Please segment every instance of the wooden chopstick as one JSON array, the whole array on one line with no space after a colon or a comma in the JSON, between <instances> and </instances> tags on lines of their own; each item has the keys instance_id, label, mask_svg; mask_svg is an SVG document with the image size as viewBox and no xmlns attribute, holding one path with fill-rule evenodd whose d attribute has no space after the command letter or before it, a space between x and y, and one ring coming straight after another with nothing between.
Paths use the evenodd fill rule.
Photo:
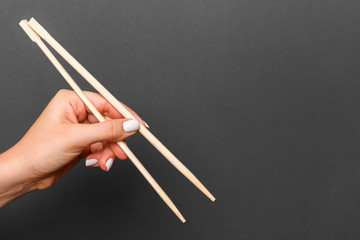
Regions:
<instances>
[{"instance_id":1,"label":"wooden chopstick","mask_svg":"<svg viewBox=\"0 0 360 240\"><path fill-rule=\"evenodd\" d=\"M33 41L37 44L44 53L64 78L77 94L94 115L100 123L106 121L101 114L86 96L80 88L51 52L32 28L28 24L27 20L22 20L19 24ZM128 147L125 142L122 141L117 143L119 146L125 153L142 174L154 189L160 196L169 207L179 218L183 223L186 221L179 211L167 195L141 163L132 152Z\"/></svg>"},{"instance_id":2,"label":"wooden chopstick","mask_svg":"<svg viewBox=\"0 0 360 240\"><path fill-rule=\"evenodd\" d=\"M126 118L135 118L103 85L97 80L71 55L33 18L29 22L30 27L35 30L40 37L42 38L53 48L81 75L109 102ZM188 168L181 163L159 140L144 126L140 125L139 131L158 151L162 153L163 156L186 177L201 191L212 201L215 201L215 198Z\"/></svg>"}]
</instances>

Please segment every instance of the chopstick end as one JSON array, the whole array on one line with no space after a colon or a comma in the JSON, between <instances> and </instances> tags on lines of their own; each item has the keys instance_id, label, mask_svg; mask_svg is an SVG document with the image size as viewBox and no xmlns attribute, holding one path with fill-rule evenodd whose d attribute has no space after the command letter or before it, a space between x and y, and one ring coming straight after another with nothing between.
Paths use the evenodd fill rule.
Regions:
<instances>
[{"instance_id":1,"label":"chopstick end","mask_svg":"<svg viewBox=\"0 0 360 240\"><path fill-rule=\"evenodd\" d=\"M21 20L19 23L19 24L22 28L32 41L36 42L36 41L40 39L39 35L30 27L27 20Z\"/></svg>"},{"instance_id":2,"label":"chopstick end","mask_svg":"<svg viewBox=\"0 0 360 240\"><path fill-rule=\"evenodd\" d=\"M48 36L49 35L47 31L32 17L29 21L28 23L31 28L35 30L38 35L44 39L46 39Z\"/></svg>"}]
</instances>

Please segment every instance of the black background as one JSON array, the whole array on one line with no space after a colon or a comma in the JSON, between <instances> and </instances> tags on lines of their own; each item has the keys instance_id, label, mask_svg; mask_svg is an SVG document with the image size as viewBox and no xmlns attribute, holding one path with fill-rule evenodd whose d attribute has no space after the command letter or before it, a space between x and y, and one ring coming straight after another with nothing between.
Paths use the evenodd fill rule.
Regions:
<instances>
[{"instance_id":1,"label":"black background","mask_svg":"<svg viewBox=\"0 0 360 240\"><path fill-rule=\"evenodd\" d=\"M358 1L266 1L251 0L243 1L206 0L198 1L10 1L0 1L0 150L5 151L20 139L59 89L69 87L49 61L18 25L19 20L35 17L52 35L117 97L135 110L150 125L150 129L208 188L218 199L213 204L174 168L139 133L128 141L130 147L172 199L187 220L184 225L178 220L129 161L117 161L108 174L96 168L86 168L83 161L68 175L50 189L28 194L0 210L0 239L359 239L360 235L360 93L360 5ZM83 89L93 90L84 80L59 57L74 78Z\"/></svg>"}]
</instances>

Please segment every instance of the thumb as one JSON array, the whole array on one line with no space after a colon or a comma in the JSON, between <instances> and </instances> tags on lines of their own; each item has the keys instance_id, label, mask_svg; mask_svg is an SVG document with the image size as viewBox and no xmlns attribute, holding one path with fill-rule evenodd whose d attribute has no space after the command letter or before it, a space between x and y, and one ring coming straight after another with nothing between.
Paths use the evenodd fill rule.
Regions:
<instances>
[{"instance_id":1,"label":"thumb","mask_svg":"<svg viewBox=\"0 0 360 240\"><path fill-rule=\"evenodd\" d=\"M121 141L134 134L139 129L140 125L138 121L133 119L115 119L113 120L108 120L104 122L100 123L90 124L76 124L74 131L74 135L73 140L77 142L75 144L78 146L85 147L97 142L105 141L116 142Z\"/></svg>"}]
</instances>

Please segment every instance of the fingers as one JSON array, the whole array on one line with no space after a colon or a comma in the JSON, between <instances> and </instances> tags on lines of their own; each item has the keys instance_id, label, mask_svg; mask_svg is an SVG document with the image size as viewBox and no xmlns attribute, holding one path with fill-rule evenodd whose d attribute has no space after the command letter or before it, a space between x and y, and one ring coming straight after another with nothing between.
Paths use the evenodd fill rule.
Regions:
<instances>
[{"instance_id":1,"label":"fingers","mask_svg":"<svg viewBox=\"0 0 360 240\"><path fill-rule=\"evenodd\" d=\"M94 105L97 109L102 115L113 119L120 118L124 118L124 116L118 111L105 99L99 94L92 92L84 91L84 93ZM87 112L90 113L92 112L86 107Z\"/></svg>"},{"instance_id":2,"label":"fingers","mask_svg":"<svg viewBox=\"0 0 360 240\"><path fill-rule=\"evenodd\" d=\"M115 159L116 159L115 155L112 151L110 147L107 147L101 152L94 153L87 156L85 162L85 166L88 167L99 167L104 171L109 171L111 168Z\"/></svg>"},{"instance_id":3,"label":"fingers","mask_svg":"<svg viewBox=\"0 0 360 240\"><path fill-rule=\"evenodd\" d=\"M85 166L88 167L98 167L99 165L99 161L101 154L101 152L97 152L95 153L89 154L86 158L85 162Z\"/></svg>"},{"instance_id":4,"label":"fingers","mask_svg":"<svg viewBox=\"0 0 360 240\"><path fill-rule=\"evenodd\" d=\"M115 159L116 159L116 155L114 153L112 149L109 145L109 143L104 142L103 150L102 151L90 154L86 157L85 164L85 166L90 167L99 167L99 165L101 169L105 171L109 171L112 166ZM126 156L122 150L120 149L115 150L120 152L118 152L118 154L123 160Z\"/></svg>"},{"instance_id":5,"label":"fingers","mask_svg":"<svg viewBox=\"0 0 360 240\"><path fill-rule=\"evenodd\" d=\"M113 142L110 142L108 143L111 149L116 156L118 158L122 160L124 160L128 159L127 155L124 152L119 146L117 143Z\"/></svg>"},{"instance_id":6,"label":"fingers","mask_svg":"<svg viewBox=\"0 0 360 240\"><path fill-rule=\"evenodd\" d=\"M87 120L91 123L95 123L99 121L93 116L91 112L74 91L62 89L56 95L51 102L48 107L51 113L49 117L53 117L56 115L65 116L68 121L75 123L82 123ZM124 116L118 111L105 99L99 94L92 92L84 91L84 93L94 105L97 109L103 116L108 118L115 119L124 118ZM148 128L148 125L131 109L122 103L127 109L139 122L139 123Z\"/></svg>"},{"instance_id":7,"label":"fingers","mask_svg":"<svg viewBox=\"0 0 360 240\"><path fill-rule=\"evenodd\" d=\"M88 155L86 162L86 166L100 166L104 171L108 171L111 167L113 162L116 157L123 160L127 159L127 156L115 142L122 141L134 134L139 128L140 124L148 128L149 128L148 124L141 119L138 114L124 104L124 107L134 116L136 120L124 119L123 115L117 110L99 94L91 92L84 92L85 94L98 110L98 111L108 120L100 124L95 117L76 94L75 92L67 90L62 90L57 95L56 100L62 102L66 102L68 107L65 108L65 114L68 120L73 123L93 123L91 124L74 124L72 127L72 136L70 141L76 146L88 149L82 153L94 152L89 145L99 142L108 141L108 146L104 149Z\"/></svg>"},{"instance_id":8,"label":"fingers","mask_svg":"<svg viewBox=\"0 0 360 240\"><path fill-rule=\"evenodd\" d=\"M100 168L104 171L109 171L111 168L116 157L115 155L109 146L108 143L104 142L103 145L103 150L100 152L93 153L87 156L85 161L85 165L88 167L96 167L100 166Z\"/></svg>"},{"instance_id":9,"label":"fingers","mask_svg":"<svg viewBox=\"0 0 360 240\"><path fill-rule=\"evenodd\" d=\"M99 161L100 168L104 171L109 171L111 168L113 164L115 159L116 159L115 155L111 149L109 148L111 147L106 147L101 154Z\"/></svg>"},{"instance_id":10,"label":"fingers","mask_svg":"<svg viewBox=\"0 0 360 240\"><path fill-rule=\"evenodd\" d=\"M85 94L103 116L113 119L119 118L123 118L123 116L116 108L100 95L96 93L85 91ZM137 113L130 108L124 104L122 102L122 104L139 122L139 123L148 128L150 127L139 117ZM97 122L97 120L92 114L88 108L86 106L86 109L89 115L88 118L89 122Z\"/></svg>"},{"instance_id":11,"label":"fingers","mask_svg":"<svg viewBox=\"0 0 360 240\"><path fill-rule=\"evenodd\" d=\"M110 142L116 142L121 141L129 137L138 131L140 126L138 120L128 119L115 119L113 120L109 120L101 123L87 124L73 124L71 127L71 137L70 142L76 146L85 148L87 146L97 142L107 141Z\"/></svg>"}]
</instances>

